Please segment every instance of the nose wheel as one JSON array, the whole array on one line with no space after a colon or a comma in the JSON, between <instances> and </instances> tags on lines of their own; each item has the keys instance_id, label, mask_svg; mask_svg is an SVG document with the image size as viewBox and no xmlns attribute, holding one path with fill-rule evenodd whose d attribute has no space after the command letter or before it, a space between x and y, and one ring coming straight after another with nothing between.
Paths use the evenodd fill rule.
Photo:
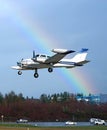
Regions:
<instances>
[{"instance_id":1,"label":"nose wheel","mask_svg":"<svg viewBox=\"0 0 107 130\"><path fill-rule=\"evenodd\" d=\"M22 75L22 72L20 71L18 71L18 75Z\"/></svg>"}]
</instances>

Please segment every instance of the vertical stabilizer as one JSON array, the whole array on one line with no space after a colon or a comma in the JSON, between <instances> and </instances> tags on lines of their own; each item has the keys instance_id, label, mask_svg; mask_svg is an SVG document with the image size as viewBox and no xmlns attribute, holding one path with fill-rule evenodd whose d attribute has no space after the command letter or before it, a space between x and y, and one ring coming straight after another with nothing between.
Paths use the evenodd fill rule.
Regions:
<instances>
[{"instance_id":1,"label":"vertical stabilizer","mask_svg":"<svg viewBox=\"0 0 107 130\"><path fill-rule=\"evenodd\" d=\"M84 61L86 58L88 49L84 48L82 48L81 51L76 54L71 60L73 62L78 63Z\"/></svg>"}]
</instances>

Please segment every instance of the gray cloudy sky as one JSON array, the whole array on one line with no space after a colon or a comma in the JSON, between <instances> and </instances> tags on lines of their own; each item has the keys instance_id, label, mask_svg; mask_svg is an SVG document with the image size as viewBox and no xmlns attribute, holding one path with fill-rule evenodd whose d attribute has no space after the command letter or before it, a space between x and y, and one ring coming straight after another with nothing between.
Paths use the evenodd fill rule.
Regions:
<instances>
[{"instance_id":1,"label":"gray cloudy sky","mask_svg":"<svg viewBox=\"0 0 107 130\"><path fill-rule=\"evenodd\" d=\"M24 96L30 96L39 97L43 93L50 94L54 93L58 93L66 91L68 92L75 93L80 92L85 94L89 93L93 93L97 94L102 93L107 93L107 84L106 86L107 78L107 68L106 70L107 62L106 58L107 52L107 5L107 0L29 0L0 0L0 57L1 61L0 86L0 92L4 94L13 91L16 93L23 93ZM87 58L92 61L83 67L77 68L71 70L59 69L54 69L54 72L50 74L47 70L39 70L40 77L38 79L34 79L33 75L34 71L26 71L20 76L17 75L17 71L11 69L11 65L16 65L16 62L24 58L32 57L32 51L34 50L41 53L45 53L52 55L51 50L52 48L63 48L72 49L78 51L82 48L89 48L89 53ZM72 57L72 54L68 56L68 57Z\"/></svg>"}]
</instances>

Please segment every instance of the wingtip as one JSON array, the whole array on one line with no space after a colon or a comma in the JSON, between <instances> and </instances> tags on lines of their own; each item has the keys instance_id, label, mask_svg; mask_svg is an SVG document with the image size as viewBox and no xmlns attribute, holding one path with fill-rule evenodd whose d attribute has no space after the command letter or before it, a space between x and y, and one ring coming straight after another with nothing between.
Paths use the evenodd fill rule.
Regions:
<instances>
[{"instance_id":1,"label":"wingtip","mask_svg":"<svg viewBox=\"0 0 107 130\"><path fill-rule=\"evenodd\" d=\"M72 50L67 50L69 51L65 52L65 54L74 53L76 51Z\"/></svg>"}]
</instances>

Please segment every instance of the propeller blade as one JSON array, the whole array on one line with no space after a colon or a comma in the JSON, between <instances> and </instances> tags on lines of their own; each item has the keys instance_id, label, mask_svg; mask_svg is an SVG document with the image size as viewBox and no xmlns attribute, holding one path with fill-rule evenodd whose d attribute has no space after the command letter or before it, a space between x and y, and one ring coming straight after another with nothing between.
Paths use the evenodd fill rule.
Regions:
<instances>
[{"instance_id":1,"label":"propeller blade","mask_svg":"<svg viewBox=\"0 0 107 130\"><path fill-rule=\"evenodd\" d=\"M33 58L36 58L35 51L33 51Z\"/></svg>"}]
</instances>

